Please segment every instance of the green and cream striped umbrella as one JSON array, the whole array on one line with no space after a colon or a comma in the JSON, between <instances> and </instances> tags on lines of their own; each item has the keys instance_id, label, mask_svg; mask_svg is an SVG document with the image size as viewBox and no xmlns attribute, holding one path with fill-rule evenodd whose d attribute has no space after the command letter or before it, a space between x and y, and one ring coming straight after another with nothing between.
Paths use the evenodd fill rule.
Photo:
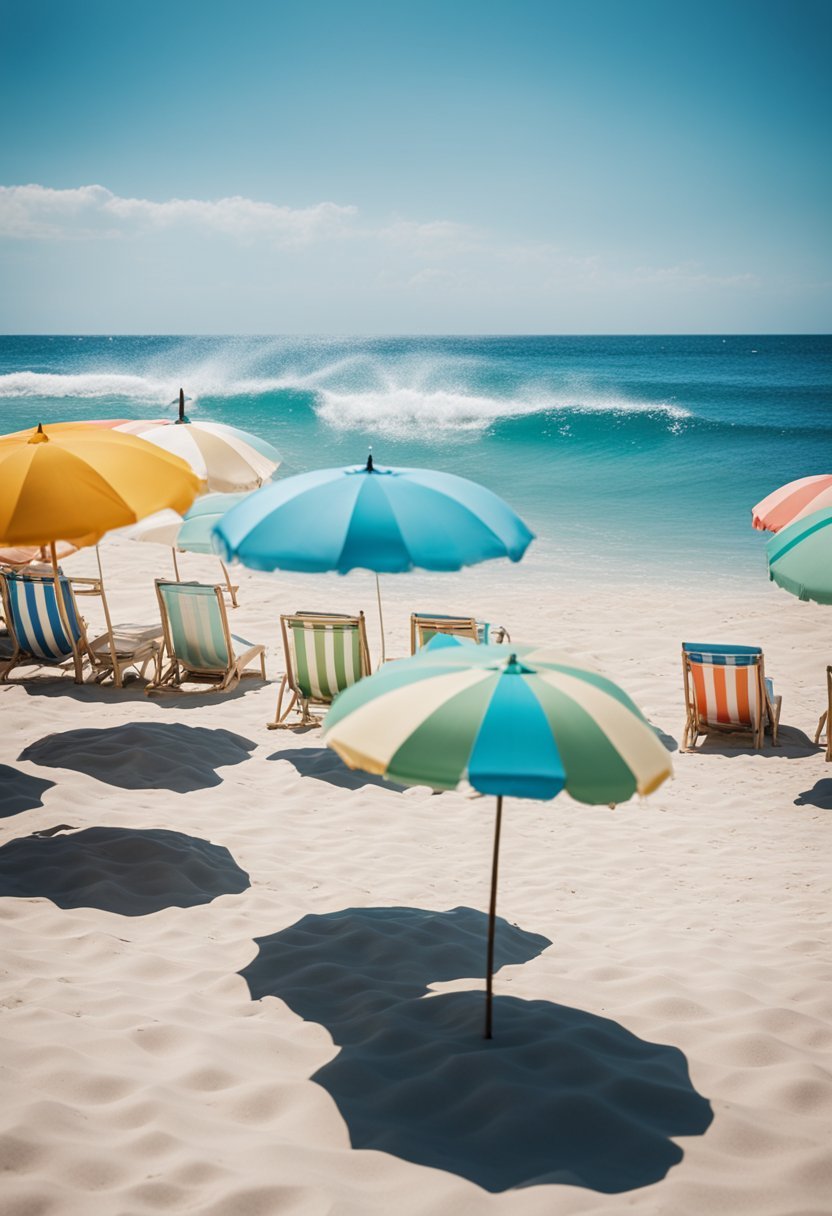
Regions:
<instances>
[{"instance_id":1,"label":"green and cream striped umbrella","mask_svg":"<svg viewBox=\"0 0 832 1216\"><path fill-rule=\"evenodd\" d=\"M491 984L497 869L503 796L551 800L564 788L575 800L590 804L613 804L654 791L672 773L670 757L656 733L629 697L613 681L561 655L539 646L478 645L463 639L439 636L411 658L388 664L337 697L324 723L324 740L351 767L382 775L397 783L426 785L442 790L468 786L497 798L487 969L486 1036L491 1038Z\"/></svg>"}]
</instances>

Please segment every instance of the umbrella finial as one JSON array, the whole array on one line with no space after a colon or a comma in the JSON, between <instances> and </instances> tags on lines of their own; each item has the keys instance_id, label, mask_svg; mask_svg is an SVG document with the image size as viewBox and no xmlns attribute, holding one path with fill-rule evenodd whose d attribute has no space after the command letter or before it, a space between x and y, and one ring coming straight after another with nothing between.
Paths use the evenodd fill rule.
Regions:
<instances>
[{"instance_id":1,"label":"umbrella finial","mask_svg":"<svg viewBox=\"0 0 832 1216\"><path fill-rule=\"evenodd\" d=\"M367 472L373 472L374 470L372 451L370 448L367 460L366 469Z\"/></svg>"},{"instance_id":2,"label":"umbrella finial","mask_svg":"<svg viewBox=\"0 0 832 1216\"><path fill-rule=\"evenodd\" d=\"M42 423L39 423L37 429L28 441L31 444L49 442L48 436L44 433Z\"/></svg>"},{"instance_id":3,"label":"umbrella finial","mask_svg":"<svg viewBox=\"0 0 832 1216\"><path fill-rule=\"evenodd\" d=\"M178 411L179 409L177 423L183 423L188 421L184 413L185 401L184 390L181 386L179 392Z\"/></svg>"}]
</instances>

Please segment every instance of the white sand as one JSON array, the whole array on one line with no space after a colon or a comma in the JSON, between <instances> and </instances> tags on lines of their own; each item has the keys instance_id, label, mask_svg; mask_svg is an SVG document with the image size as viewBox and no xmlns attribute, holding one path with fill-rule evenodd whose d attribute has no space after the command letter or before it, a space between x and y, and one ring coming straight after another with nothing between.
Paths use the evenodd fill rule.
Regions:
<instances>
[{"instance_id":1,"label":"white sand","mask_svg":"<svg viewBox=\"0 0 832 1216\"><path fill-rule=\"evenodd\" d=\"M675 757L675 779L646 802L587 810L563 795L551 804L506 802L498 910L498 952L494 1043L478 1037L494 800L397 790L344 769L313 733L266 732L277 689L253 679L234 695L145 697L137 684L121 693L44 673L0 690L0 917L2 921L0 1163L2 1216L128 1216L177 1211L211 1216L603 1213L819 1216L832 1212L832 1014L829 943L832 770L809 741L824 700L830 613L800 603L765 582L698 588L587 586L559 575L545 591L538 568L493 566L455 576L384 580L391 654L404 654L409 608L471 611L508 624L517 640L550 640L616 678L667 735L679 740L683 716L679 652L681 639L760 643L783 700L783 748L754 755L739 739ZM267 644L270 680L281 670L277 618L280 610L365 608L374 640L374 586L369 575L301 579L240 573L241 607L232 616L234 631ZM121 541L103 550L116 619L154 617L152 575L167 572L165 550ZM182 558L187 576L215 578L211 559ZM64 563L70 573L93 573L94 557L84 552Z\"/></svg>"}]
</instances>

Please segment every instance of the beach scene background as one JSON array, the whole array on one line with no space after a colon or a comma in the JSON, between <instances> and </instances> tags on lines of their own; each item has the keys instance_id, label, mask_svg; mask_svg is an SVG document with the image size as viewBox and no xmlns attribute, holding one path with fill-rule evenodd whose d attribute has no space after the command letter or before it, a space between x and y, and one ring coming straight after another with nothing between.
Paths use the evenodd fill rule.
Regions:
<instances>
[{"instance_id":1,"label":"beach scene background","mask_svg":"<svg viewBox=\"0 0 832 1216\"><path fill-rule=\"evenodd\" d=\"M318 726L269 731L287 664L280 615L298 612L364 614L374 669L382 653L375 574L263 572L232 562L233 608L214 553L180 552L181 579L221 587L232 635L264 650L265 665L222 694L200 684L148 693L150 669L115 688L104 659L81 674L21 663L0 686L0 1216L829 1216L832 1206L832 774L818 720L829 704L830 607L791 595L767 578L766 535L750 526L753 505L791 479L832 472L831 4L820 0L424 0L410 5L381 0L144 0L141 5L0 0L0 344L1 518L30 523L51 496L24 493L37 452L7 435L67 421L175 419L180 388L190 419L240 426L281 453L276 482L323 467L420 467L463 475L500 495L537 534L520 561L380 576L387 658L409 662L411 613L471 616L618 687L646 719L636 726L665 782L616 805L504 797L496 908L492 1040L482 1037L496 801L473 790L402 786L340 760ZM781 709L778 738L709 732L686 751L682 643L760 648ZM162 636L156 581L174 575L171 549L114 532L59 560L67 578L104 581L113 628L132 638ZM498 754L539 761L518 713L493 737ZM108 630L101 597L77 583L90 639ZM446 761L463 727L445 714L432 757ZM405 716L399 708L375 730L394 740ZM68 461L63 506L83 479Z\"/></svg>"}]
</instances>

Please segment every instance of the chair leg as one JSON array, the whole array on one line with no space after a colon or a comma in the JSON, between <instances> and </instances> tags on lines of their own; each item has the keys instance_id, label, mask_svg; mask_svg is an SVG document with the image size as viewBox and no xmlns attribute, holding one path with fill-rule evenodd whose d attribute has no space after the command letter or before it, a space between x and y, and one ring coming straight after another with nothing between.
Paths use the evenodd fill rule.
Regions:
<instances>
[{"instance_id":1,"label":"chair leg","mask_svg":"<svg viewBox=\"0 0 832 1216\"><path fill-rule=\"evenodd\" d=\"M285 711L281 714L281 709L284 693L288 683L288 677L284 674L281 681L278 696L275 717L273 721L267 723L267 728L271 730L280 728L297 700L297 695L294 691Z\"/></svg>"},{"instance_id":2,"label":"chair leg","mask_svg":"<svg viewBox=\"0 0 832 1216\"><path fill-rule=\"evenodd\" d=\"M820 738L827 720L828 715L828 711L824 711L820 717L818 723L814 738L815 745L820 743Z\"/></svg>"}]
</instances>

